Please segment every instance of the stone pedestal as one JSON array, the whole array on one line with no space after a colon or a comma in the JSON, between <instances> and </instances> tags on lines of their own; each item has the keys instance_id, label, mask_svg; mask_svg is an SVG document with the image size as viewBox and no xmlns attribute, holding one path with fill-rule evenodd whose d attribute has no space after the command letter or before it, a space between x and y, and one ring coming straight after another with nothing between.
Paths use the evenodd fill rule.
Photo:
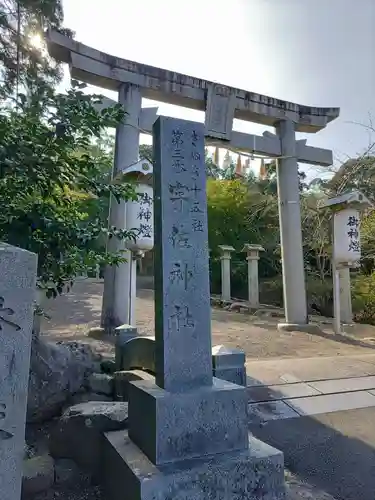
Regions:
<instances>
[{"instance_id":1,"label":"stone pedestal","mask_svg":"<svg viewBox=\"0 0 375 500\"><path fill-rule=\"evenodd\" d=\"M248 263L248 294L249 306L255 308L259 306L259 283L258 270L259 252L264 251L264 248L260 245L245 244L242 252L246 252L247 255L246 259Z\"/></svg>"},{"instance_id":2,"label":"stone pedestal","mask_svg":"<svg viewBox=\"0 0 375 500\"><path fill-rule=\"evenodd\" d=\"M221 282L222 296L222 300L229 301L231 300L231 253L235 251L235 250L232 246L220 245L219 244L219 248L222 253L221 258L220 256L221 262Z\"/></svg>"},{"instance_id":3,"label":"stone pedestal","mask_svg":"<svg viewBox=\"0 0 375 500\"><path fill-rule=\"evenodd\" d=\"M36 297L36 284L37 256L30 252L8 245L0 243L0 493L0 497L5 500L19 500L21 496L21 486L24 450L26 414L33 320L34 304Z\"/></svg>"},{"instance_id":4,"label":"stone pedestal","mask_svg":"<svg viewBox=\"0 0 375 500\"><path fill-rule=\"evenodd\" d=\"M299 325L303 326L308 323L302 242L299 182L296 148L295 125L290 119L280 120L276 128L281 144L281 150L282 158L277 160L277 176L280 232L282 259L284 303L286 325L291 324L297 331Z\"/></svg>"},{"instance_id":5,"label":"stone pedestal","mask_svg":"<svg viewBox=\"0 0 375 500\"><path fill-rule=\"evenodd\" d=\"M247 449L237 452L218 454L196 459L185 460L160 466L155 465L131 440L127 433L119 432L105 434L103 451L103 468L105 480L105 490L110 500L138 499L147 500L206 500L210 499L221 500L247 499L262 500L285 500L283 455L277 450L249 435Z\"/></svg>"},{"instance_id":6,"label":"stone pedestal","mask_svg":"<svg viewBox=\"0 0 375 500\"><path fill-rule=\"evenodd\" d=\"M116 370L123 370L123 358L125 346L128 341L138 336L137 328L127 324L125 324L115 328L115 356Z\"/></svg>"},{"instance_id":7,"label":"stone pedestal","mask_svg":"<svg viewBox=\"0 0 375 500\"><path fill-rule=\"evenodd\" d=\"M249 438L254 449L249 449L247 402L247 388L212 377L211 322L210 295L209 288L206 180L204 160L204 125L160 116L154 128L155 289L155 383L151 381L131 382L129 386L129 430L127 435L107 434L104 441L103 462L105 487L108 500L119 500L125 496L130 500L151 499L155 500L186 499L193 500L213 498L227 500L236 498L282 499L284 494L283 481L283 454L260 444L261 451L256 451L256 440Z\"/></svg>"},{"instance_id":8,"label":"stone pedestal","mask_svg":"<svg viewBox=\"0 0 375 500\"><path fill-rule=\"evenodd\" d=\"M105 271L101 325L107 333L113 334L116 327L125 324L134 324L134 314L132 314L132 303L135 299L135 289L132 285L132 259L131 252L125 249L125 242L114 237L108 240L108 250L113 251L123 250L127 262L123 263L118 266L107 266ZM139 121L142 97L139 87L131 84L122 84L119 89L119 102L125 109L127 114L124 123L118 125L116 132L115 159L113 172L114 176L127 167L138 161L139 151ZM111 198L109 217L109 225L121 229L126 229L126 202L119 203Z\"/></svg>"}]
</instances>

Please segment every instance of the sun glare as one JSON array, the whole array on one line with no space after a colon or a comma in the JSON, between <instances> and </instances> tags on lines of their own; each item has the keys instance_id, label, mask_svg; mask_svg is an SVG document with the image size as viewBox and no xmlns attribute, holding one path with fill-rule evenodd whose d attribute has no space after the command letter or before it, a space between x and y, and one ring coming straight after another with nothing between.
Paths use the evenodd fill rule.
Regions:
<instances>
[{"instance_id":1,"label":"sun glare","mask_svg":"<svg viewBox=\"0 0 375 500\"><path fill-rule=\"evenodd\" d=\"M31 46L36 49L40 50L42 49L44 45L44 41L41 35L37 33L36 33L29 35L29 41Z\"/></svg>"}]
</instances>

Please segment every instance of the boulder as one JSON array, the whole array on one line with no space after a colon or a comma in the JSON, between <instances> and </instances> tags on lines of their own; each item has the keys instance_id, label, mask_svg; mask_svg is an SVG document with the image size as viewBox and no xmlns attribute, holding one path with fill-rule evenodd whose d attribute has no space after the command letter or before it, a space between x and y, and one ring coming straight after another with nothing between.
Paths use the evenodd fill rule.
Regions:
<instances>
[{"instance_id":1,"label":"boulder","mask_svg":"<svg viewBox=\"0 0 375 500\"><path fill-rule=\"evenodd\" d=\"M55 483L58 485L62 485L73 486L81 481L82 483L82 476L83 476L81 471L75 462L69 459L57 459L55 462Z\"/></svg>"},{"instance_id":2,"label":"boulder","mask_svg":"<svg viewBox=\"0 0 375 500\"><path fill-rule=\"evenodd\" d=\"M101 371L103 373L105 373L110 375L113 374L116 370L116 365L115 360L109 359L103 359L100 365Z\"/></svg>"},{"instance_id":3,"label":"boulder","mask_svg":"<svg viewBox=\"0 0 375 500\"><path fill-rule=\"evenodd\" d=\"M34 334L32 342L27 415L27 422L41 422L61 414L62 408L73 394L84 391L88 378L93 372L100 370L100 359L87 344L75 342L57 343L48 342Z\"/></svg>"},{"instance_id":4,"label":"boulder","mask_svg":"<svg viewBox=\"0 0 375 500\"><path fill-rule=\"evenodd\" d=\"M103 373L92 373L88 379L88 387L89 391L93 393L102 394L108 396L113 396L113 376Z\"/></svg>"},{"instance_id":5,"label":"boulder","mask_svg":"<svg viewBox=\"0 0 375 500\"><path fill-rule=\"evenodd\" d=\"M31 497L50 488L54 484L55 476L54 462L51 456L46 454L23 460L23 467L22 492L22 499L26 500Z\"/></svg>"},{"instance_id":6,"label":"boulder","mask_svg":"<svg viewBox=\"0 0 375 500\"><path fill-rule=\"evenodd\" d=\"M123 402L88 402L73 406L66 410L59 420L55 428L51 433L49 446L51 455L56 458L67 458L71 459L81 468L86 472L94 476L99 477L99 472L102 438L103 433L111 431L126 429L128 422L128 404Z\"/></svg>"}]
</instances>

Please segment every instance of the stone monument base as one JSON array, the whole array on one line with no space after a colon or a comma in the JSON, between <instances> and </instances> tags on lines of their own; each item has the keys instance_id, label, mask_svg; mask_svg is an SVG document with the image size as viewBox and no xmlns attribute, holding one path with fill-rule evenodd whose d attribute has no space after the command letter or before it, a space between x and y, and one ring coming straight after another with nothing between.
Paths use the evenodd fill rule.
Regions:
<instances>
[{"instance_id":1,"label":"stone monument base","mask_svg":"<svg viewBox=\"0 0 375 500\"><path fill-rule=\"evenodd\" d=\"M283 331L290 332L296 331L306 333L312 334L316 334L318 335L323 333L322 329L317 325L315 324L309 323L305 324L287 323L278 323L277 327L279 331Z\"/></svg>"},{"instance_id":2,"label":"stone monument base","mask_svg":"<svg viewBox=\"0 0 375 500\"><path fill-rule=\"evenodd\" d=\"M144 454L130 439L127 432L117 431L104 434L102 470L104 490L107 500L206 500L210 498L217 500L285 500L283 453L249 435L249 449L243 451L210 455L203 458L187 460L156 466Z\"/></svg>"}]
</instances>

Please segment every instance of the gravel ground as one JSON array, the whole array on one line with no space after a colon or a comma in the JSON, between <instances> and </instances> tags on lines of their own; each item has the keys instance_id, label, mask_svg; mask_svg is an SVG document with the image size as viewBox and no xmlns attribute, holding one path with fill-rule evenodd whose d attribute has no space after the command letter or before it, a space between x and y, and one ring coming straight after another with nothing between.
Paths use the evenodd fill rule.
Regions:
<instances>
[{"instance_id":1,"label":"gravel ground","mask_svg":"<svg viewBox=\"0 0 375 500\"><path fill-rule=\"evenodd\" d=\"M238 313L217 309L212 309L212 345L224 344L228 346L242 348L246 353L248 360L255 359L278 358L300 358L341 355L373 354L375 346L369 339L375 337L375 328L363 325L356 325L354 337L334 337L326 325L321 325L326 329L321 336L298 332L278 332L277 327L278 318L261 319ZM114 352L114 347L111 338L97 337L88 338L87 331L91 328L100 326L100 318L103 283L90 280L84 280L76 283L70 293L53 300L46 306L46 310L52 319L44 321L42 328L44 335L52 340L79 340L91 343L96 350L106 356L111 356ZM136 323L140 332L154 334L154 303L152 290L139 290L136 305Z\"/></svg>"}]
</instances>

